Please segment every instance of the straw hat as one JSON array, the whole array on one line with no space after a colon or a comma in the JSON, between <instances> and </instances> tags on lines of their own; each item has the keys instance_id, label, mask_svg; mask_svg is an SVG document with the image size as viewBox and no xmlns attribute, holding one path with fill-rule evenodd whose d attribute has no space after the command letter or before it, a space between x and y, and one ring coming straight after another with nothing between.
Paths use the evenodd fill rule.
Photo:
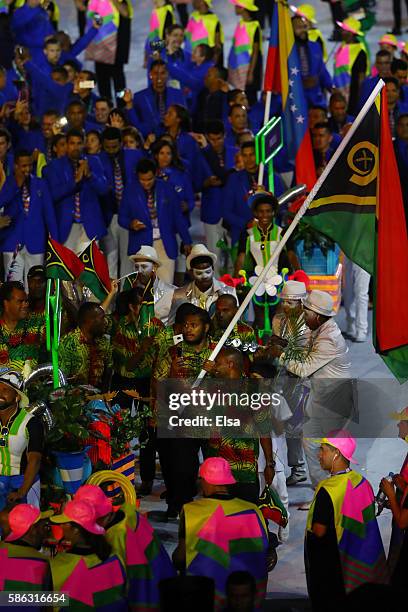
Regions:
<instances>
[{"instance_id":1,"label":"straw hat","mask_svg":"<svg viewBox=\"0 0 408 612\"><path fill-rule=\"evenodd\" d=\"M190 254L186 257L186 266L187 270L191 270L191 263L195 258L202 257L207 257L211 259L214 266L217 260L217 255L209 251L204 244L197 244L192 247Z\"/></svg>"},{"instance_id":2,"label":"straw hat","mask_svg":"<svg viewBox=\"0 0 408 612\"><path fill-rule=\"evenodd\" d=\"M327 317L331 317L335 316L336 312L333 308L333 300L332 296L328 293L324 291L318 290L312 290L303 301L303 306L307 309Z\"/></svg>"},{"instance_id":3,"label":"straw hat","mask_svg":"<svg viewBox=\"0 0 408 612\"><path fill-rule=\"evenodd\" d=\"M11 369L7 369L0 373L0 382L6 385L16 391L20 397L20 401L19 404L21 408L26 408L29 404L29 400L27 395L22 391L24 383L23 378L20 372Z\"/></svg>"},{"instance_id":4,"label":"straw hat","mask_svg":"<svg viewBox=\"0 0 408 612\"><path fill-rule=\"evenodd\" d=\"M302 282L292 280L288 280L284 285L280 294L281 300L303 300L307 296L306 285Z\"/></svg>"},{"instance_id":5,"label":"straw hat","mask_svg":"<svg viewBox=\"0 0 408 612\"><path fill-rule=\"evenodd\" d=\"M158 266L162 265L161 264L156 250L154 247L146 245L142 245L138 252L134 254L129 256L129 259L133 261L148 261L152 262Z\"/></svg>"}]
</instances>

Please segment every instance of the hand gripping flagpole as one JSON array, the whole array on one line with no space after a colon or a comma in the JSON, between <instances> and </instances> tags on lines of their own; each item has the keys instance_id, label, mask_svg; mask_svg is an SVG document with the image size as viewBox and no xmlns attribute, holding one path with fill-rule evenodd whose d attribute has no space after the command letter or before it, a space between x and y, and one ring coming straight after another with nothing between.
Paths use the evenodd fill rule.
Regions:
<instances>
[{"instance_id":1,"label":"hand gripping flagpole","mask_svg":"<svg viewBox=\"0 0 408 612\"><path fill-rule=\"evenodd\" d=\"M53 372L53 384L55 390L60 386L59 377L58 350L60 337L61 317L61 302L60 279L54 279L48 278L47 284L45 316L46 330L46 345L47 351L51 353Z\"/></svg>"},{"instance_id":2,"label":"hand gripping flagpole","mask_svg":"<svg viewBox=\"0 0 408 612\"><path fill-rule=\"evenodd\" d=\"M329 174L356 131L362 122L380 92L385 84L381 78L359 113L348 132L337 149L296 215L272 255L270 259L245 297L241 305L214 349L209 358L210 361L214 361L237 322L241 317L256 291L267 275L272 266L277 262L280 255L289 238L293 233L299 222L304 215ZM202 369L193 384L193 388L198 386L207 373Z\"/></svg>"}]
</instances>

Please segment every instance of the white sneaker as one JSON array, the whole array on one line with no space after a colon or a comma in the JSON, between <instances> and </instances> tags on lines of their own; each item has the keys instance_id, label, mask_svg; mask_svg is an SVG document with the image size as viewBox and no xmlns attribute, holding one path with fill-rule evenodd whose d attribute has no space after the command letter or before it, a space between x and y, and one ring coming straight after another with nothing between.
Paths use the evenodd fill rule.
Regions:
<instances>
[{"instance_id":1,"label":"white sneaker","mask_svg":"<svg viewBox=\"0 0 408 612\"><path fill-rule=\"evenodd\" d=\"M279 527L278 532L278 539L281 543L285 543L289 538L289 522L286 527Z\"/></svg>"}]
</instances>

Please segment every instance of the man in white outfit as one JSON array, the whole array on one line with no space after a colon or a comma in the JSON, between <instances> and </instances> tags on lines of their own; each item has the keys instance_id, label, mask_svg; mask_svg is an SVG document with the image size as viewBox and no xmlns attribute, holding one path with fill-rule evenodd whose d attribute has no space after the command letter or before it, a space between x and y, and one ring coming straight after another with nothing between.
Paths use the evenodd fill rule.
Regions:
<instances>
[{"instance_id":1,"label":"man in white outfit","mask_svg":"<svg viewBox=\"0 0 408 612\"><path fill-rule=\"evenodd\" d=\"M364 342L367 340L368 326L368 311L370 275L364 270L352 261L347 258L345 269L345 282L343 290L343 298L347 321L347 327L345 335L355 342Z\"/></svg>"},{"instance_id":2,"label":"man in white outfit","mask_svg":"<svg viewBox=\"0 0 408 612\"><path fill-rule=\"evenodd\" d=\"M324 431L343 428L353 414L353 388L351 378L351 365L348 355L348 348L339 328L333 318L336 313L333 308L333 299L326 291L312 290L303 302L305 323L311 331L311 345L305 360L298 360L286 361L282 355L279 359L288 371L302 378L309 378L311 389L306 408L306 414L307 420L304 427L304 447L313 489L326 475L321 468L317 456L319 445L315 440L324 437ZM308 504L304 504L301 509L308 509Z\"/></svg>"},{"instance_id":3,"label":"man in white outfit","mask_svg":"<svg viewBox=\"0 0 408 612\"><path fill-rule=\"evenodd\" d=\"M176 287L158 278L157 271L161 264L155 248L148 245L142 245L138 252L128 258L133 262L136 275L129 278L134 285L147 286L150 279L153 283L154 309L155 316L167 325L169 313L172 301L174 291Z\"/></svg>"}]
</instances>

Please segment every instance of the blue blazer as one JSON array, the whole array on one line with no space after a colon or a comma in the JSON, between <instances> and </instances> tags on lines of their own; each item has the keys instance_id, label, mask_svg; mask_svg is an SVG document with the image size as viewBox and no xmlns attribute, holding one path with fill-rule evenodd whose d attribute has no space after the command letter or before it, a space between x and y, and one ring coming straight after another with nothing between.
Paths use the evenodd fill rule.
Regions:
<instances>
[{"instance_id":1,"label":"blue blazer","mask_svg":"<svg viewBox=\"0 0 408 612\"><path fill-rule=\"evenodd\" d=\"M63 86L52 79L51 72L51 68L49 62L45 63L39 68L34 62L28 61L25 66L32 83L34 95L34 107L36 114L42 116L44 112L51 108L56 110L61 115L64 113L73 92L73 83L67 83Z\"/></svg>"},{"instance_id":2,"label":"blue blazer","mask_svg":"<svg viewBox=\"0 0 408 612\"><path fill-rule=\"evenodd\" d=\"M108 192L108 184L100 162L96 156L88 156L88 160L92 176L75 185L73 167L68 157L64 156L51 162L44 168L43 173L48 183L55 208L60 242L64 243L67 239L74 221L74 195L79 189L80 195L81 221L90 240L95 237L99 239L105 235L107 230L103 216L99 198Z\"/></svg>"},{"instance_id":3,"label":"blue blazer","mask_svg":"<svg viewBox=\"0 0 408 612\"><path fill-rule=\"evenodd\" d=\"M209 177L211 173L198 144L190 134L186 132L181 132L176 140L176 144L179 154L183 161L187 160L187 166L191 173L194 192L201 192L204 180Z\"/></svg>"},{"instance_id":4,"label":"blue blazer","mask_svg":"<svg viewBox=\"0 0 408 612\"><path fill-rule=\"evenodd\" d=\"M46 11L40 6L32 8L27 5L23 6L15 10L11 19L11 28L14 34L16 43L20 45L28 47L34 60L43 57L43 47L44 41L47 36L54 35L55 31L53 27Z\"/></svg>"},{"instance_id":5,"label":"blue blazer","mask_svg":"<svg viewBox=\"0 0 408 612\"><path fill-rule=\"evenodd\" d=\"M133 109L128 112L129 119L142 133L145 138L150 133L159 133L162 129L159 111L156 101L156 95L151 86L139 92L135 93L133 100ZM170 106L177 103L187 107L186 100L181 90L169 87L166 87L166 101L165 103L166 109Z\"/></svg>"},{"instance_id":6,"label":"blue blazer","mask_svg":"<svg viewBox=\"0 0 408 612\"><path fill-rule=\"evenodd\" d=\"M153 230L148 208L146 195L138 180L136 179L126 186L119 212L119 224L124 228L129 230L129 238L128 255L133 254L139 250L142 245L153 245ZM186 220L182 215L180 201L176 196L172 186L157 178L155 185L156 201L158 221L161 237L167 256L172 259L176 259L178 255L178 247L175 234L179 234L184 244L192 244ZM131 221L137 219L146 224L146 229L135 231L129 229Z\"/></svg>"},{"instance_id":7,"label":"blue blazer","mask_svg":"<svg viewBox=\"0 0 408 612\"><path fill-rule=\"evenodd\" d=\"M115 199L115 186L113 166L108 154L103 150L98 156L102 166L104 174L107 180L108 188L107 194L101 197L101 202L106 225L109 226L117 207ZM122 150L120 159L121 167L123 172L124 188L128 182L136 178L136 167L140 159L144 157L143 151L127 149L126 150Z\"/></svg>"},{"instance_id":8,"label":"blue blazer","mask_svg":"<svg viewBox=\"0 0 408 612\"><path fill-rule=\"evenodd\" d=\"M202 192L201 207L201 219L204 223L211 224L215 224L219 222L222 217L223 211L223 202L224 192L223 185L219 187L212 187L204 188ZM203 149L203 154L210 170L210 174L215 175L223 181L224 186L230 173L234 172L235 158L238 148L232 146L226 145L224 155L224 166L220 168L218 158L209 146Z\"/></svg>"},{"instance_id":9,"label":"blue blazer","mask_svg":"<svg viewBox=\"0 0 408 612\"><path fill-rule=\"evenodd\" d=\"M238 241L240 234L247 224L253 217L251 208L247 205L248 193L251 187L248 175L245 170L241 170L230 175L224 189L223 198L223 218L230 227L230 232L233 245ZM279 175L275 173L274 178L275 185L274 194L278 197L282 194L285 189L282 180ZM268 190L268 180L267 173L264 174L264 185Z\"/></svg>"},{"instance_id":10,"label":"blue blazer","mask_svg":"<svg viewBox=\"0 0 408 612\"><path fill-rule=\"evenodd\" d=\"M4 207L3 214L12 217L12 222L10 226L1 230L0 235L0 247L3 252L13 252L18 244L24 245L31 254L43 254L46 250L48 233L53 239L58 240L56 217L48 187L45 181L32 175L29 184L30 200L29 213L25 214L20 191L13 175L9 177L0 191L0 207Z\"/></svg>"},{"instance_id":11,"label":"blue blazer","mask_svg":"<svg viewBox=\"0 0 408 612\"><path fill-rule=\"evenodd\" d=\"M323 91L326 90L330 91L332 88L333 82L324 62L322 48L319 42L308 41L309 72L308 76L312 76L317 77L318 81L317 85L308 89L304 89L307 102L309 106L314 105L320 105L326 107L326 99Z\"/></svg>"}]
</instances>

